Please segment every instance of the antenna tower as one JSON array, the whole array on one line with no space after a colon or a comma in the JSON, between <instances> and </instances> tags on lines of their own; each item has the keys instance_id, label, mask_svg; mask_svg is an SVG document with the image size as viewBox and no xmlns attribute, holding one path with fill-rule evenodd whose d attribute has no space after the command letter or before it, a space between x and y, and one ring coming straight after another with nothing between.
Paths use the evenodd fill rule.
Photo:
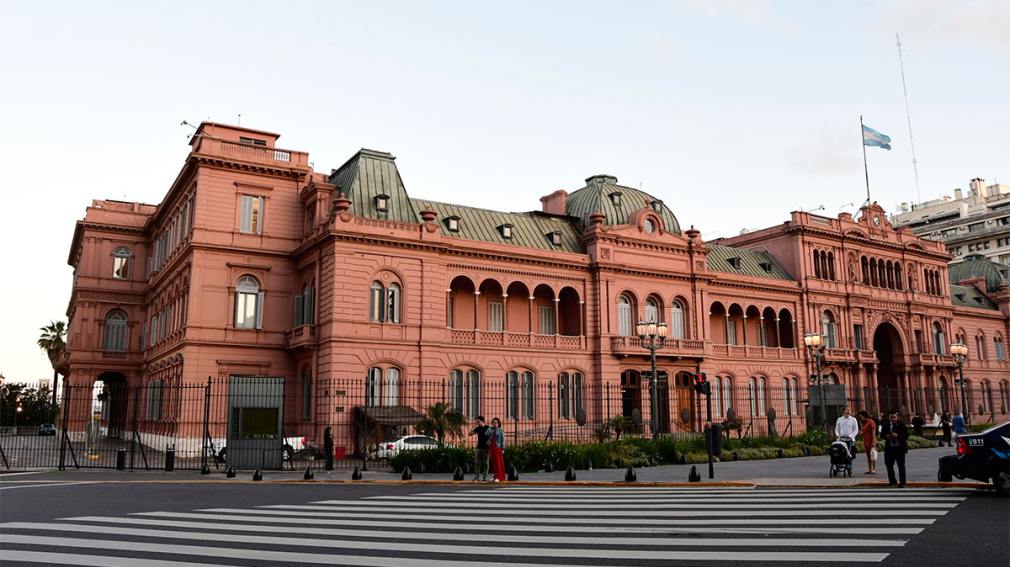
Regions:
<instances>
[{"instance_id":1,"label":"antenna tower","mask_svg":"<svg viewBox=\"0 0 1010 567\"><path fill-rule=\"evenodd\" d=\"M906 115L908 127L914 177L916 189L916 202L921 202L921 197L919 179L917 168L917 162L914 144L910 114L906 82L903 64L902 49L902 45L900 41L900 37L896 32L896 44L899 60L900 73L902 82L904 99L906 110Z\"/></svg>"}]
</instances>

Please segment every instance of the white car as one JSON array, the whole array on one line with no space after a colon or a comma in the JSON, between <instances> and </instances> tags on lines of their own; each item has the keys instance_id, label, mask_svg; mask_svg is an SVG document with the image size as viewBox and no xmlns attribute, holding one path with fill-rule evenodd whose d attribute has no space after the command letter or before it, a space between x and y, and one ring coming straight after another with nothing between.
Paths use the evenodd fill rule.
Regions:
<instances>
[{"instance_id":1,"label":"white car","mask_svg":"<svg viewBox=\"0 0 1010 567\"><path fill-rule=\"evenodd\" d=\"M429 449L438 447L438 440L429 436L419 435L407 435L392 441L381 443L376 447L371 458L380 459L387 459L396 455L402 450L406 450Z\"/></svg>"}]
</instances>

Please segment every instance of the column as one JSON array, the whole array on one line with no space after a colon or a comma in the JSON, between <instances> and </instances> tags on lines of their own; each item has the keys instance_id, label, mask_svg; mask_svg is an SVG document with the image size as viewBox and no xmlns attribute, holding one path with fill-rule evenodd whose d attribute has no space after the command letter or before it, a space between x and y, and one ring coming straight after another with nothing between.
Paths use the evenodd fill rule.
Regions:
<instances>
[{"instance_id":1,"label":"column","mask_svg":"<svg viewBox=\"0 0 1010 567\"><path fill-rule=\"evenodd\" d=\"M777 315L774 321L775 321L776 344L781 350L782 346L780 324L780 320Z\"/></svg>"},{"instance_id":2,"label":"column","mask_svg":"<svg viewBox=\"0 0 1010 567\"><path fill-rule=\"evenodd\" d=\"M745 312L742 316L742 342L745 347L748 345L747 338L747 316Z\"/></svg>"},{"instance_id":3,"label":"column","mask_svg":"<svg viewBox=\"0 0 1010 567\"><path fill-rule=\"evenodd\" d=\"M729 324L730 318L728 311L724 314L725 322L724 326L725 330L724 335L724 341L727 345L731 343L729 336L730 331ZM735 332L734 334L734 342L735 340Z\"/></svg>"},{"instance_id":4,"label":"column","mask_svg":"<svg viewBox=\"0 0 1010 567\"><path fill-rule=\"evenodd\" d=\"M453 309L452 294L451 296L452 290L450 289L446 289L446 320L447 330L453 327L453 316L452 309Z\"/></svg>"},{"instance_id":5,"label":"column","mask_svg":"<svg viewBox=\"0 0 1010 567\"><path fill-rule=\"evenodd\" d=\"M504 293L502 296L503 313L502 314L502 321L503 343L504 341L504 333L508 331L508 294Z\"/></svg>"},{"instance_id":6,"label":"column","mask_svg":"<svg viewBox=\"0 0 1010 567\"><path fill-rule=\"evenodd\" d=\"M480 291L474 291L474 323L473 328L475 332L475 338L476 336L476 331L478 328L478 317L479 297L481 293Z\"/></svg>"},{"instance_id":7,"label":"column","mask_svg":"<svg viewBox=\"0 0 1010 567\"><path fill-rule=\"evenodd\" d=\"M559 311L560 299L556 296L553 301L554 301L554 334L556 335L560 334L559 323Z\"/></svg>"},{"instance_id":8,"label":"column","mask_svg":"<svg viewBox=\"0 0 1010 567\"><path fill-rule=\"evenodd\" d=\"M532 326L534 304L535 298L534 296L529 296L529 308L528 312L529 314L528 318L529 322L528 329L529 329L529 333L532 337L533 331L533 324Z\"/></svg>"}]
</instances>

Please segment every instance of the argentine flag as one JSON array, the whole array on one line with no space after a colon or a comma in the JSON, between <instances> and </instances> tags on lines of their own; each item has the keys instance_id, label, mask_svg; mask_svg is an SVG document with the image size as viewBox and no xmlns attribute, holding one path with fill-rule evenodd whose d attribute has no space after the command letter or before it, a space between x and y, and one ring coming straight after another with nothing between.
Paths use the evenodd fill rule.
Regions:
<instances>
[{"instance_id":1,"label":"argentine flag","mask_svg":"<svg viewBox=\"0 0 1010 567\"><path fill-rule=\"evenodd\" d=\"M891 139L890 137L864 125L863 124L862 129L863 142L864 146L876 147L880 147L886 150L891 150Z\"/></svg>"}]
</instances>

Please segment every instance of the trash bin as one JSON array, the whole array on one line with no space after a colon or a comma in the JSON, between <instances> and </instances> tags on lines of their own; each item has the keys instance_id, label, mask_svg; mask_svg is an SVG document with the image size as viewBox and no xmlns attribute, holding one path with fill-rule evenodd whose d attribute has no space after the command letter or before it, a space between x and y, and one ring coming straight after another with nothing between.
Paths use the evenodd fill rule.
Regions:
<instances>
[{"instance_id":1,"label":"trash bin","mask_svg":"<svg viewBox=\"0 0 1010 567\"><path fill-rule=\"evenodd\" d=\"M174 471L174 466L175 448L170 448L165 450L165 471L170 472Z\"/></svg>"},{"instance_id":2,"label":"trash bin","mask_svg":"<svg viewBox=\"0 0 1010 567\"><path fill-rule=\"evenodd\" d=\"M346 458L346 448L343 446L335 446L335 460L342 460Z\"/></svg>"},{"instance_id":3,"label":"trash bin","mask_svg":"<svg viewBox=\"0 0 1010 567\"><path fill-rule=\"evenodd\" d=\"M116 457L116 470L125 470L126 455L127 451L121 448L117 450Z\"/></svg>"}]
</instances>

